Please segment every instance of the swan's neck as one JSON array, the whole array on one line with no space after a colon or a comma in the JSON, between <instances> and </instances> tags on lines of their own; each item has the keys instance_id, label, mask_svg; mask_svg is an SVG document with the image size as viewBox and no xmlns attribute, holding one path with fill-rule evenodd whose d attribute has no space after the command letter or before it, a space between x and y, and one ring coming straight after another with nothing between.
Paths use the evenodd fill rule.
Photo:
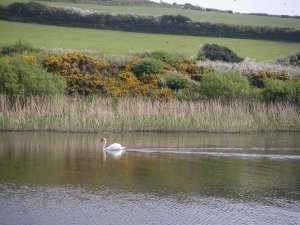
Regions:
<instances>
[{"instance_id":1,"label":"swan's neck","mask_svg":"<svg viewBox=\"0 0 300 225\"><path fill-rule=\"evenodd\" d=\"M106 140L104 139L101 143L101 147L104 152L106 145Z\"/></svg>"}]
</instances>

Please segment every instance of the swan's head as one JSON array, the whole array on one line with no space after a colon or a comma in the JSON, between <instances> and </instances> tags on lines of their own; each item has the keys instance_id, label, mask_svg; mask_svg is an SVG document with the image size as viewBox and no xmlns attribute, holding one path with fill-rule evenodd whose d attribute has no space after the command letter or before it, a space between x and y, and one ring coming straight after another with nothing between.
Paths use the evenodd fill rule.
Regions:
<instances>
[{"instance_id":1,"label":"swan's head","mask_svg":"<svg viewBox=\"0 0 300 225\"><path fill-rule=\"evenodd\" d=\"M103 138L101 139L101 143L106 142L106 140L107 139Z\"/></svg>"}]
</instances>

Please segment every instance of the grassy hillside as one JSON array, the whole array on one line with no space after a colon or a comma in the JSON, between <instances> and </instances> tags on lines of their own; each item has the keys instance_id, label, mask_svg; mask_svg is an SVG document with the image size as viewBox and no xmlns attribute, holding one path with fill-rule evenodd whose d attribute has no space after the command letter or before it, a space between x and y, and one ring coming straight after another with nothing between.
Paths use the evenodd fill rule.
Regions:
<instances>
[{"instance_id":1,"label":"grassy hillside","mask_svg":"<svg viewBox=\"0 0 300 225\"><path fill-rule=\"evenodd\" d=\"M140 4L146 5L150 4L152 5L159 4L148 0L78 0L76 1L77 3L79 2L89 4L98 4L111 5L116 4L114 5L125 4L137 4L142 5ZM0 0L0 4L4 5L8 5L12 3L13 2L26 2L33 1L31 0ZM74 0L61 0L61 2L75 2ZM53 0L52 0L40 0L46 2L48 2L46 1L53 2ZM60 1L58 0L54 0L55 2ZM36 0L33 0L34 1Z\"/></svg>"},{"instance_id":2,"label":"grassy hillside","mask_svg":"<svg viewBox=\"0 0 300 225\"><path fill-rule=\"evenodd\" d=\"M93 10L102 12L121 13L134 13L146 15L183 15L188 17L195 21L206 21L216 23L237 24L259 26L282 27L287 27L296 29L300 29L300 19L284 18L275 17L257 16L251 15L235 14L216 12L206 12L191 10L181 9L177 8L161 7L139 6L110 6L90 4L75 3L63 3L47 2L43 2L44 4L51 5L61 6L66 7L75 7L83 9Z\"/></svg>"},{"instance_id":3,"label":"grassy hillside","mask_svg":"<svg viewBox=\"0 0 300 225\"><path fill-rule=\"evenodd\" d=\"M195 21L205 21L215 23L219 23L246 25L260 26L279 27L285 27L297 29L300 29L300 19L288 18L271 17L250 15L239 14L235 14L216 12L206 12L191 10L167 7L163 7L139 6L141 5L133 6L113 6L94 4L75 3L71 3L53 2L41 1L42 4L69 7L75 7L83 9L93 10L101 12L116 13L134 13L146 15L180 15L186 16L190 18ZM29 2L29 0L0 0L0 5L8 5L14 2ZM122 2L127 1L133 2L137 1L138 2L147 1L145 0L122 0Z\"/></svg>"},{"instance_id":4,"label":"grassy hillside","mask_svg":"<svg viewBox=\"0 0 300 225\"><path fill-rule=\"evenodd\" d=\"M75 28L69 28L32 24L19 23L15 22L0 21L0 45L11 44L15 43L20 40L24 42L29 43L37 47L56 48L73 49L82 50L87 49L110 55L118 55L141 51L165 50L170 52L179 51L184 52L190 55L196 55L200 45L207 43L214 43L229 47L240 56L254 58L261 61L274 61L279 55L288 55L290 52L300 48L300 43L287 43L267 41L248 40L242 39L216 38L197 37L187 36L170 35L150 34L112 31Z\"/></svg>"}]
</instances>

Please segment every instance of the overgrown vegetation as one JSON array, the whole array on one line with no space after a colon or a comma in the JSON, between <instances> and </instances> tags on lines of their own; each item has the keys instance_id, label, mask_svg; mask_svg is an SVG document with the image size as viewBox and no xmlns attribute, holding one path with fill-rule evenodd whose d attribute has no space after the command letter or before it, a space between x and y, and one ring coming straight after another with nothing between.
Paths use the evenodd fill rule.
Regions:
<instances>
[{"instance_id":1,"label":"overgrown vegetation","mask_svg":"<svg viewBox=\"0 0 300 225\"><path fill-rule=\"evenodd\" d=\"M170 102L154 101L148 99L134 98L115 99L115 98L87 98L62 96L44 97L31 97L24 103L18 99L11 103L5 95L0 94L0 129L33 130L71 131L76 132L117 132L146 131L199 132L203 131L214 132L243 132L264 131L287 130L299 130L300 125L299 108L295 105L284 103L267 104L258 102L248 102L234 101L224 104L218 101L202 101L192 102L175 100Z\"/></svg>"},{"instance_id":2,"label":"overgrown vegetation","mask_svg":"<svg viewBox=\"0 0 300 225\"><path fill-rule=\"evenodd\" d=\"M200 94L205 99L210 99L223 101L231 101L237 99L243 100L249 98L251 89L248 79L244 76L236 72L229 72L224 74L220 73L212 73L204 74L199 89Z\"/></svg>"},{"instance_id":3,"label":"overgrown vegetation","mask_svg":"<svg viewBox=\"0 0 300 225\"><path fill-rule=\"evenodd\" d=\"M265 82L265 87L263 90L263 97L266 101L271 102L289 102L294 103L298 105L300 104L300 87L299 82L290 81L286 81L271 79L266 79Z\"/></svg>"},{"instance_id":4,"label":"overgrown vegetation","mask_svg":"<svg viewBox=\"0 0 300 225\"><path fill-rule=\"evenodd\" d=\"M39 51L30 45L26 43L19 41L20 42L10 45L6 45L1 47L0 50L0 56L11 55L13 55L17 53L32 52L32 53L37 52Z\"/></svg>"},{"instance_id":5,"label":"overgrown vegetation","mask_svg":"<svg viewBox=\"0 0 300 225\"><path fill-rule=\"evenodd\" d=\"M46 72L42 67L36 63L36 59L34 56L22 55L18 57L4 57L0 58L0 93L5 93L10 99L21 98L25 98L34 95L39 96L52 95L63 94L66 88L66 84L63 78L57 75Z\"/></svg>"},{"instance_id":6,"label":"overgrown vegetation","mask_svg":"<svg viewBox=\"0 0 300 225\"><path fill-rule=\"evenodd\" d=\"M71 52L63 54L39 53L35 55L29 48L19 43L16 52L19 48L20 53L7 52L1 59L1 92L11 96L47 95L60 94L64 92L71 96L81 95L86 96L92 96L97 95L107 97L142 97L167 101L176 100L217 100L223 102L238 100L250 100L272 102L278 101L294 103L299 103L300 83L299 77L290 76L287 72L280 72L265 70L237 70L219 71L213 67L199 64L191 58L180 54L172 54L162 51L148 52L124 61L103 60L95 56L76 52ZM28 48L28 53L22 50ZM229 48L226 52L232 52ZM217 47L223 49L221 45Z\"/></svg>"},{"instance_id":7,"label":"overgrown vegetation","mask_svg":"<svg viewBox=\"0 0 300 225\"><path fill-rule=\"evenodd\" d=\"M75 52L57 54L42 52L23 51L23 47L19 46L20 52L10 51L0 57L0 105L1 109L0 122L2 129L38 129L100 131L172 131L226 131L230 132L281 129L294 129L299 128L300 82L299 77L283 73L271 71L255 71L251 70L242 72L232 70L221 72L209 66L200 65L192 58L179 54L171 54L167 52L149 52L123 61L105 60L92 55ZM37 108L39 112L35 119L32 116ZM283 121L290 121L285 126ZM118 112L122 107L125 111ZM104 128L108 126L111 130Z\"/></svg>"},{"instance_id":8,"label":"overgrown vegetation","mask_svg":"<svg viewBox=\"0 0 300 225\"><path fill-rule=\"evenodd\" d=\"M139 78L141 78L143 74L144 75L157 74L161 74L163 70L163 63L160 61L153 58L147 58L143 59L135 65L134 64L133 70L134 74Z\"/></svg>"}]
</instances>

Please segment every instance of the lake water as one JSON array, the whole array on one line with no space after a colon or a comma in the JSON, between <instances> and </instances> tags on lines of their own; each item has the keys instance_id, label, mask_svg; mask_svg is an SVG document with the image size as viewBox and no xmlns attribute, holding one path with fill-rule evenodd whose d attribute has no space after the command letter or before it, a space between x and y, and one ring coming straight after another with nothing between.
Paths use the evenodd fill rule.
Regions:
<instances>
[{"instance_id":1,"label":"lake water","mask_svg":"<svg viewBox=\"0 0 300 225\"><path fill-rule=\"evenodd\" d=\"M300 224L300 133L219 134L197 133L155 133L91 134L40 132L0 132L0 225L45 224L204 224ZM118 142L127 147L127 151L118 158L104 153L99 149L101 137L106 137L109 143Z\"/></svg>"}]
</instances>

